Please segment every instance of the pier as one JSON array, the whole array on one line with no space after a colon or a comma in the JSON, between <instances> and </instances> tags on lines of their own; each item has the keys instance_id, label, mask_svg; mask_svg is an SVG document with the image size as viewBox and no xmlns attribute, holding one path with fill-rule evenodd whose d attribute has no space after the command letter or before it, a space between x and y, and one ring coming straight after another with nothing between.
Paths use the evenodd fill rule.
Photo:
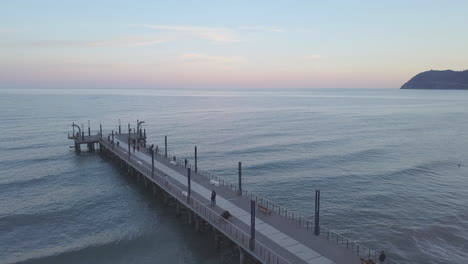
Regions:
<instances>
[{"instance_id":1,"label":"pier","mask_svg":"<svg viewBox=\"0 0 468 264\"><path fill-rule=\"evenodd\" d=\"M320 225L320 191L316 189L315 204L315 219L308 219L248 190L242 184L242 163L238 162L238 179L236 183L225 180L199 168L197 149L194 145L194 155L192 160L178 158L168 153L166 136L164 148L159 148L147 142L146 130L142 129L143 121L137 121L137 127L132 129L129 123L124 133L119 123L119 131L103 134L101 124L97 134L92 135L89 126L87 136L81 128L73 123L73 133L67 137L74 141L75 151L81 151L81 145L86 145L89 151L97 150L138 180L151 192L162 199L166 205L175 207L177 217L188 217L188 222L198 232L213 232L215 248L228 244L239 249L239 263L302 264L330 264L395 263L387 257L383 263L379 261L379 253L342 236ZM213 190L217 193L214 206L210 199Z\"/></svg>"}]
</instances>

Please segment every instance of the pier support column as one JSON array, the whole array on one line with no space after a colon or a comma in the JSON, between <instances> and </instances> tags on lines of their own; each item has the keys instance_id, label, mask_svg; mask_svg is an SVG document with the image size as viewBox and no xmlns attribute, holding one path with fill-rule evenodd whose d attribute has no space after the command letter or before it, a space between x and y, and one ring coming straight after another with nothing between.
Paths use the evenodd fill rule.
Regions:
<instances>
[{"instance_id":1,"label":"pier support column","mask_svg":"<svg viewBox=\"0 0 468 264\"><path fill-rule=\"evenodd\" d=\"M80 144L76 143L75 144L75 149L78 153L79 152L81 151Z\"/></svg>"},{"instance_id":2,"label":"pier support column","mask_svg":"<svg viewBox=\"0 0 468 264\"><path fill-rule=\"evenodd\" d=\"M239 263L241 264L245 264L245 256L246 252L245 251L242 247L238 246L239 252Z\"/></svg>"},{"instance_id":3,"label":"pier support column","mask_svg":"<svg viewBox=\"0 0 468 264\"><path fill-rule=\"evenodd\" d=\"M201 220L199 216L195 214L195 229L198 233L200 230L200 224Z\"/></svg>"},{"instance_id":4,"label":"pier support column","mask_svg":"<svg viewBox=\"0 0 468 264\"><path fill-rule=\"evenodd\" d=\"M145 190L147 187L147 180L145 176L143 174L142 176L144 180Z\"/></svg>"},{"instance_id":5,"label":"pier support column","mask_svg":"<svg viewBox=\"0 0 468 264\"><path fill-rule=\"evenodd\" d=\"M152 190L153 196L156 196L156 187L154 183L152 185Z\"/></svg>"},{"instance_id":6,"label":"pier support column","mask_svg":"<svg viewBox=\"0 0 468 264\"><path fill-rule=\"evenodd\" d=\"M216 250L217 248L217 251L220 247L220 235L218 231L213 227L214 229L214 246Z\"/></svg>"},{"instance_id":7,"label":"pier support column","mask_svg":"<svg viewBox=\"0 0 468 264\"><path fill-rule=\"evenodd\" d=\"M169 202L168 199L169 201L168 196L168 195L165 191L164 194L163 202L165 206L167 206Z\"/></svg>"},{"instance_id":8,"label":"pier support column","mask_svg":"<svg viewBox=\"0 0 468 264\"><path fill-rule=\"evenodd\" d=\"M181 213L180 212L180 202L178 201L176 201L176 216L179 217Z\"/></svg>"},{"instance_id":9,"label":"pier support column","mask_svg":"<svg viewBox=\"0 0 468 264\"><path fill-rule=\"evenodd\" d=\"M188 210L188 220L190 227L192 224L192 212L189 208Z\"/></svg>"}]
</instances>

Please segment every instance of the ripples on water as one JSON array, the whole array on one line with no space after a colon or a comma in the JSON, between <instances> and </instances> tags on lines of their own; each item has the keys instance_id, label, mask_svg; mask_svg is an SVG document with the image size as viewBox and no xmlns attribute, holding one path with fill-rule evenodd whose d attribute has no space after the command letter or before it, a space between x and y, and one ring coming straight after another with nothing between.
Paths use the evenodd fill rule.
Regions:
<instances>
[{"instance_id":1,"label":"ripples on water","mask_svg":"<svg viewBox=\"0 0 468 264\"><path fill-rule=\"evenodd\" d=\"M143 119L151 142L162 145L164 135L168 135L170 152L191 158L194 145L198 145L201 167L229 179L235 179L237 161L243 161L244 184L247 188L305 215L312 216L314 189L322 189L322 223L374 249L384 249L393 257L403 263L465 263L468 258L468 134L468 93L461 91L342 90L278 91L269 92L217 91L177 91L119 90L110 92L103 90L62 91L0 90L0 169L0 258L2 263L26 262L35 263L237 263L235 253L227 250L215 254L210 234L197 235L169 209L165 208L111 163L94 153L75 154L66 138L71 121L86 124L89 118L95 133L101 119L105 130L117 129L117 120L135 123L137 118Z\"/></svg>"}]
</instances>

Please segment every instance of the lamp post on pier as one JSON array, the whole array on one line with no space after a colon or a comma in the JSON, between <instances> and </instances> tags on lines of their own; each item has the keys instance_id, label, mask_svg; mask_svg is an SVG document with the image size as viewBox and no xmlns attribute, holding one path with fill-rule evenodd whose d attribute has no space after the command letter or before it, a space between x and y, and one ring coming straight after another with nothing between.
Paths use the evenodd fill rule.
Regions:
<instances>
[{"instance_id":1,"label":"lamp post on pier","mask_svg":"<svg viewBox=\"0 0 468 264\"><path fill-rule=\"evenodd\" d=\"M198 155L197 157L197 147L196 145L194 149L195 163L195 173L199 172L198 171L197 160Z\"/></svg>"},{"instance_id":2,"label":"lamp post on pier","mask_svg":"<svg viewBox=\"0 0 468 264\"><path fill-rule=\"evenodd\" d=\"M238 162L238 187L239 187L238 191L238 195L242 195L242 179L241 181L242 175L242 166L241 162Z\"/></svg>"},{"instance_id":3,"label":"lamp post on pier","mask_svg":"<svg viewBox=\"0 0 468 264\"><path fill-rule=\"evenodd\" d=\"M154 152L155 152L154 148L151 148L152 163L152 178L154 175Z\"/></svg>"},{"instance_id":4,"label":"lamp post on pier","mask_svg":"<svg viewBox=\"0 0 468 264\"><path fill-rule=\"evenodd\" d=\"M188 181L187 188L187 202L188 204L190 200L191 190L191 172L190 168L187 168L187 177Z\"/></svg>"}]
</instances>

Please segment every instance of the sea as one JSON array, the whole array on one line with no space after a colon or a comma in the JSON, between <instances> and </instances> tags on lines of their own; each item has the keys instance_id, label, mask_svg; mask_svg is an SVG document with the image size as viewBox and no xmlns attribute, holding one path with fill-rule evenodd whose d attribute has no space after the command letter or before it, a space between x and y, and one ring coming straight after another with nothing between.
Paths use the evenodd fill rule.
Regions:
<instances>
[{"instance_id":1,"label":"sea","mask_svg":"<svg viewBox=\"0 0 468 264\"><path fill-rule=\"evenodd\" d=\"M194 145L198 147L199 167L225 179L236 181L238 161L243 163L243 187L307 217L313 217L315 190L321 190L321 224L326 227L377 251L384 250L391 259L402 264L466 264L468 260L468 91L401 90L396 89L178 89L0 89L0 263L227 263L238 263L237 250L227 247L215 251L212 233L206 232L198 233L188 226L186 217L176 217L173 209L166 207L127 174L97 152L76 152L67 136L72 133L72 122L96 134L101 124L105 133L118 130L118 125L135 127L137 120L143 120L149 143L163 147L167 135L169 152L193 160Z\"/></svg>"}]
</instances>

